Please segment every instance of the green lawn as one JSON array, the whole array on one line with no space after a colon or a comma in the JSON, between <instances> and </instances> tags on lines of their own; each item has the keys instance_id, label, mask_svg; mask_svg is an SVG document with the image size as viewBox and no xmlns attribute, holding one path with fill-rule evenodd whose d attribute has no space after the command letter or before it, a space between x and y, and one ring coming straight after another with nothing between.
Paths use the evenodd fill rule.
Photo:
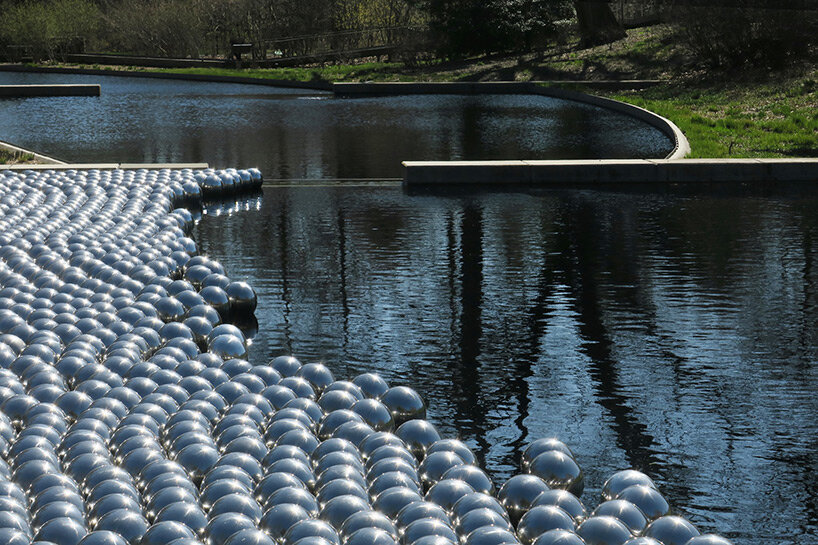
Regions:
<instances>
[{"instance_id":1,"label":"green lawn","mask_svg":"<svg viewBox=\"0 0 818 545\"><path fill-rule=\"evenodd\" d=\"M622 93L610 97L643 107L671 120L684 132L691 145L691 158L818 157L818 98L816 80L818 74L814 71L809 75L762 83L729 83L695 87L689 87L667 84L643 91Z\"/></svg>"},{"instance_id":2,"label":"green lawn","mask_svg":"<svg viewBox=\"0 0 818 545\"><path fill-rule=\"evenodd\" d=\"M256 68L240 69L206 67L198 68L159 68L137 67L107 66L100 65L82 66L84 68L107 70L184 74L191 74L209 76L235 76L248 78L291 81L305 82L317 80L332 81L380 81L392 78L400 71L402 65L398 63L371 62L359 64L345 64L303 67L262 69Z\"/></svg>"}]
</instances>

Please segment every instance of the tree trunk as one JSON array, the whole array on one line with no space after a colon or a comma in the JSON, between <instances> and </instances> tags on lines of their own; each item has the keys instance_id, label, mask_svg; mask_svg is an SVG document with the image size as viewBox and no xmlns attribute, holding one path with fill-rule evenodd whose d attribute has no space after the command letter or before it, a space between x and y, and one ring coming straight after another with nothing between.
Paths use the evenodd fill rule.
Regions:
<instances>
[{"instance_id":1,"label":"tree trunk","mask_svg":"<svg viewBox=\"0 0 818 545\"><path fill-rule=\"evenodd\" d=\"M574 0L574 4L583 45L591 46L609 43L625 37L626 33L623 27L616 19L609 5L605 2Z\"/></svg>"}]
</instances>

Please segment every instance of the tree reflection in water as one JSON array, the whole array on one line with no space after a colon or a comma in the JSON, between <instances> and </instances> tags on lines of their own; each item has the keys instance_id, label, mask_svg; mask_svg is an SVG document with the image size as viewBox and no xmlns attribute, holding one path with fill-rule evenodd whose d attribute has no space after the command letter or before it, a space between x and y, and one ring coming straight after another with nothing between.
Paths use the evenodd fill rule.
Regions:
<instances>
[{"instance_id":1,"label":"tree reflection in water","mask_svg":"<svg viewBox=\"0 0 818 545\"><path fill-rule=\"evenodd\" d=\"M673 505L705 531L716 531L745 544L765 542L767 536L791 536L793 543L818 531L816 455L816 307L815 270L818 194L742 192L700 195L587 191L463 192L409 195L398 187L336 187L267 187L258 208L201 220L196 235L202 249L220 260L233 276L248 280L259 293L259 330L250 351L257 362L290 352L304 361L324 361L339 378L374 369L393 383L415 386L429 402L431 419L445 436L459 436L477 450L498 483L515 473L521 448L536 437L556 435L570 445L587 474L585 498L593 505L605 478L618 468L637 467L652 476Z\"/></svg>"}]
</instances>

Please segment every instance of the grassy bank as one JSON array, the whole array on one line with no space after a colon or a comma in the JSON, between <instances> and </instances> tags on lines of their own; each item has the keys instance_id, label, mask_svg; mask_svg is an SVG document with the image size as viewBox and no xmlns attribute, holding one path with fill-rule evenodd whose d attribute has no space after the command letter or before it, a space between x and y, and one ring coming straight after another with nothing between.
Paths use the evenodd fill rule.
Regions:
<instances>
[{"instance_id":1,"label":"grassy bank","mask_svg":"<svg viewBox=\"0 0 818 545\"><path fill-rule=\"evenodd\" d=\"M784 75L775 82L737 81L684 86L671 82L639 92L620 93L611 97L646 108L673 121L685 134L691 145L691 157L705 158L802 157L818 157L818 97L817 91L818 71L813 70L806 74Z\"/></svg>"},{"instance_id":2,"label":"grassy bank","mask_svg":"<svg viewBox=\"0 0 818 545\"><path fill-rule=\"evenodd\" d=\"M0 149L0 165L23 164L32 164L36 161L34 155L29 153L12 152Z\"/></svg>"},{"instance_id":3,"label":"grassy bank","mask_svg":"<svg viewBox=\"0 0 818 545\"><path fill-rule=\"evenodd\" d=\"M610 45L584 49L575 44L567 44L546 52L512 56L483 57L452 62L432 62L415 65L392 62L365 62L356 64L318 65L300 68L252 69L241 70L213 68L163 69L158 68L83 66L89 68L167 73L184 73L217 76L238 76L276 80L348 82L369 81L490 81L659 79L665 83L643 91L621 92L607 96L641 106L670 119L680 127L691 143L693 157L724 158L818 156L818 63L805 61L772 74L767 70L746 69L732 73L700 69L696 59L678 45L671 28L660 26L630 30L626 38Z\"/></svg>"}]
</instances>

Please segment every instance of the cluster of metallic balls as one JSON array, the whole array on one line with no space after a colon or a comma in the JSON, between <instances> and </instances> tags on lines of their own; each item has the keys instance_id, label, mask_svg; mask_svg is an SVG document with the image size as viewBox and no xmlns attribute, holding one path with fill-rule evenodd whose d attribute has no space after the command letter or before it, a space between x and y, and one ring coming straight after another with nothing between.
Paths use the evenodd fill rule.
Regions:
<instances>
[{"instance_id":1,"label":"cluster of metallic balls","mask_svg":"<svg viewBox=\"0 0 818 545\"><path fill-rule=\"evenodd\" d=\"M193 221L189 211L174 206L234 189L261 179L257 171L62 171L0 172L0 544L17 545L469 545L536 544L723 545L729 542L715 536L702 536L685 520L668 515L668 507L647 476L634 471L617 473L605 484L605 500L589 517L578 496L582 491L582 473L567 446L554 439L535 441L524 451L523 472L497 489L464 442L442 438L426 417L424 401L411 387L391 386L373 372L338 381L326 366L281 355L263 366L247 361L247 339L229 320L254 311L256 298L249 285L230 281L217 262L199 254L188 234Z\"/></svg>"},{"instance_id":2,"label":"cluster of metallic balls","mask_svg":"<svg viewBox=\"0 0 818 545\"><path fill-rule=\"evenodd\" d=\"M703 535L686 519L671 514L669 505L647 474L634 470L625 470L615 473L604 483L601 503L589 513L579 498L583 488L583 474L568 446L556 439L539 439L527 446L523 453L521 467L523 473L514 476L503 485L498 495L516 529L516 536L523 545L730 545L729 540L710 534Z\"/></svg>"}]
</instances>

